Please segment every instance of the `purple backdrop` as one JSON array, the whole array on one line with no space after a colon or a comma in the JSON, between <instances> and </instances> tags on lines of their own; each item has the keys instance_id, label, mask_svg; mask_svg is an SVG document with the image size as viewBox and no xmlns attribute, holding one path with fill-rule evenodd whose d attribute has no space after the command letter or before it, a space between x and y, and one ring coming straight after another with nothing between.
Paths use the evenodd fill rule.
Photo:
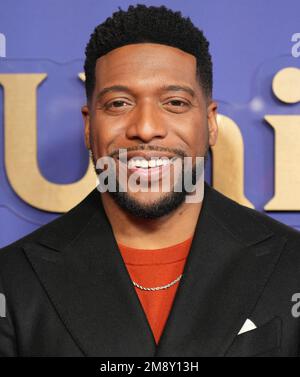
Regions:
<instances>
[{"instance_id":1,"label":"purple backdrop","mask_svg":"<svg viewBox=\"0 0 300 377\"><path fill-rule=\"evenodd\" d=\"M184 1L174 0L169 1L138 1L150 5L165 5L190 17L195 24L204 30L210 41L214 64L214 96L220 103L220 113L229 116L239 125L245 143L245 194L259 211L273 195L274 136L271 128L262 120L265 114L300 114L300 104L285 105L276 100L271 91L272 78L277 71L288 66L300 66L300 59L291 56L291 36L299 31L300 0L245 1L235 0L216 0ZM83 0L47 1L29 0L22 2L15 0L2 0L0 8L0 32L6 36L6 57L0 57L0 73L46 72L49 76L38 89L38 159L41 171L48 180L60 183L76 181L83 175L89 159L83 142L83 128L80 109L85 100L83 84L75 77L82 70L85 45L94 27L101 22L120 6L124 9L137 2L108 0ZM28 205L17 196L8 182L4 166L3 123L3 91L0 87L0 247L13 241L55 218L58 214L38 210ZM295 212L267 213L274 218L300 229L300 212Z\"/></svg>"}]
</instances>

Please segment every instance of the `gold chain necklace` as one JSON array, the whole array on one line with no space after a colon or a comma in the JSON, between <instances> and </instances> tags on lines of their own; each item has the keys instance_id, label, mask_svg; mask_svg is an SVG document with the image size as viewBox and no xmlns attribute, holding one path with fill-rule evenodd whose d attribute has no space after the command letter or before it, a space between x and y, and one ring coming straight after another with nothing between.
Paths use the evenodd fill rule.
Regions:
<instances>
[{"instance_id":1,"label":"gold chain necklace","mask_svg":"<svg viewBox=\"0 0 300 377\"><path fill-rule=\"evenodd\" d=\"M134 286L142 290L149 291L156 291L170 288L172 286L178 282L182 278L183 274L180 274L176 279L169 283L163 286L153 287L144 287L133 281L132 281Z\"/></svg>"}]
</instances>

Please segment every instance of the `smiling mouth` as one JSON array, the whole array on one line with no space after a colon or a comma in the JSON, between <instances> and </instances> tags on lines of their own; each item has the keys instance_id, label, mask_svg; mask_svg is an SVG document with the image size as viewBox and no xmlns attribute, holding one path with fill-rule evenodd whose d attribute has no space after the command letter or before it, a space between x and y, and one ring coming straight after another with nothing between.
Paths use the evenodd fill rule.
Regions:
<instances>
[{"instance_id":1,"label":"smiling mouth","mask_svg":"<svg viewBox=\"0 0 300 377\"><path fill-rule=\"evenodd\" d=\"M160 157L152 158L148 160L144 158L134 157L127 162L127 165L128 169L147 169L158 168L164 166L166 166L172 163L174 159L175 158L171 159L165 157L163 158Z\"/></svg>"},{"instance_id":2,"label":"smiling mouth","mask_svg":"<svg viewBox=\"0 0 300 377\"><path fill-rule=\"evenodd\" d=\"M137 173L139 176L149 178L149 177L153 178L158 177L156 178L161 178L163 174L170 170L175 161L179 157L174 157L170 158L166 157L151 157L151 159L147 159L139 156L135 156L127 161L122 159L123 158L118 159L119 163L131 173Z\"/></svg>"}]
</instances>

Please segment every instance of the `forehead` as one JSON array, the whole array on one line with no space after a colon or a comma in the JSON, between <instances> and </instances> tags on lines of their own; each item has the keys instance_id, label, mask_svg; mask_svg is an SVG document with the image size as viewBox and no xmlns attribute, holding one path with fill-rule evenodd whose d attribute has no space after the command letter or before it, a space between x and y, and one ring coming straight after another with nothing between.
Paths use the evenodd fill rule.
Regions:
<instances>
[{"instance_id":1,"label":"forehead","mask_svg":"<svg viewBox=\"0 0 300 377\"><path fill-rule=\"evenodd\" d=\"M185 83L191 85L196 89L196 57L177 48L164 45L148 43L138 43L124 46L113 50L97 60L95 72L96 78L96 87L100 88L109 84L144 85L150 87L152 83L163 84L168 83Z\"/></svg>"}]
</instances>

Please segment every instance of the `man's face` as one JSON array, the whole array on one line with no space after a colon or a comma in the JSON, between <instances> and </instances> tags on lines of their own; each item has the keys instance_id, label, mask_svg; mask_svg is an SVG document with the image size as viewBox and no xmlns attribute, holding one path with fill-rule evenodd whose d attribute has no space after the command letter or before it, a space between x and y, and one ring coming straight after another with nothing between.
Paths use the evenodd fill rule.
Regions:
<instances>
[{"instance_id":1,"label":"man's face","mask_svg":"<svg viewBox=\"0 0 300 377\"><path fill-rule=\"evenodd\" d=\"M148 43L142 43L123 46L111 51L97 60L95 71L95 87L89 106L84 106L82 110L85 121L85 138L87 147L91 149L95 164L99 157L108 156L114 157L116 161L117 174L124 166L117 158L118 149L126 149L128 159L152 160L158 158L174 158L175 162L182 162L183 156L192 157L194 162L196 156L204 157L210 146L215 144L217 135L216 110L216 103L207 99L196 77L196 59L193 55L186 53L179 49L164 45ZM155 207L157 213L165 214L181 204L185 196L173 192L162 192L161 182L163 167L154 166L151 171L158 170L159 192L132 192L129 187L126 193L112 194L119 204L130 211L145 214ZM171 191L178 179L174 165L170 165L171 183ZM138 168L134 161L131 167L125 166L129 178ZM147 169L140 167L139 171L145 171L141 179L150 179L151 175L149 165Z\"/></svg>"}]
</instances>

